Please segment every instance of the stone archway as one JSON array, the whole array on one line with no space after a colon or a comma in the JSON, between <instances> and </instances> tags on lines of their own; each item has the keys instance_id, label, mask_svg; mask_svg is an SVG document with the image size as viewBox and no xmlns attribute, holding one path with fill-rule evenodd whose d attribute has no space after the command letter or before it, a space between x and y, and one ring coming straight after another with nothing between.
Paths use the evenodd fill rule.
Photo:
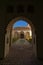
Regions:
<instances>
[{"instance_id":1,"label":"stone archway","mask_svg":"<svg viewBox=\"0 0 43 65\"><path fill-rule=\"evenodd\" d=\"M28 18L24 17L25 16L17 17L17 18L11 20L7 27L6 30L8 32L9 31L9 33L8 33L9 35L8 36L9 36L9 44L7 45L8 47L7 48L8 48L8 52L9 52L9 44L11 45L11 32L12 32L12 27L14 23L18 20L22 19L23 20L27 21L27 23L29 23L31 27L31 30L32 30L32 45L33 45L33 52L35 56L37 56L37 51L36 51L36 35L35 35L35 29L34 26L32 23ZM6 53L6 48L5 48L5 53ZM5 37L5 39L8 39ZM8 53L5 56L6 56ZM35 42L34 41L35 40ZM6 45L6 43L5 44ZM5 47L6 47L6 46Z\"/></svg>"}]
</instances>

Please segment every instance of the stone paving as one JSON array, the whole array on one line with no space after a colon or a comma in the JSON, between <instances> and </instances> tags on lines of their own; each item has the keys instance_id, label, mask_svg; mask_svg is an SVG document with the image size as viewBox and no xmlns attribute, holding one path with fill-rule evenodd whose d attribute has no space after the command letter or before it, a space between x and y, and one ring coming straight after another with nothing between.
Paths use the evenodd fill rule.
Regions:
<instances>
[{"instance_id":1,"label":"stone paving","mask_svg":"<svg viewBox=\"0 0 43 65\"><path fill-rule=\"evenodd\" d=\"M35 59L33 54L32 45L33 44L31 44L25 40L24 39L25 43L24 45L24 41L20 46L20 40L16 40L18 41L12 45L9 52L8 56L2 61L1 60L0 65L43 65L43 62L41 62ZM26 45L27 42L27 47Z\"/></svg>"}]
</instances>

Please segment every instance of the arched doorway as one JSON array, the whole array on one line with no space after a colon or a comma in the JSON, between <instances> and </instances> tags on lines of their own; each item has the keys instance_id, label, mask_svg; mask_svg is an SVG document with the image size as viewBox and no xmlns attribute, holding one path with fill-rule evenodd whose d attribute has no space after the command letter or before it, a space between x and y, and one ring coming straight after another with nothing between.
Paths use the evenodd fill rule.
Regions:
<instances>
[{"instance_id":1,"label":"arched doorway","mask_svg":"<svg viewBox=\"0 0 43 65\"><path fill-rule=\"evenodd\" d=\"M20 36L21 39L24 38L24 33L25 32L21 31Z\"/></svg>"},{"instance_id":2,"label":"arched doorway","mask_svg":"<svg viewBox=\"0 0 43 65\"><path fill-rule=\"evenodd\" d=\"M5 44L5 54L4 54L6 57L9 52L9 44L11 47L11 39L12 27L14 23L18 20L23 19L21 20L25 20L30 24L32 32L32 45L33 49L32 47L34 56L37 56L36 45L36 37L35 30L34 26L30 20L25 17L21 16L22 17L18 17L12 20L11 20L6 29L7 33L5 34L8 36L9 40L8 44L6 45L6 41ZM24 34L22 32L21 34L21 38L24 38ZM6 46L7 46L8 52L6 54ZM7 39L5 35L5 37L5 42Z\"/></svg>"}]
</instances>

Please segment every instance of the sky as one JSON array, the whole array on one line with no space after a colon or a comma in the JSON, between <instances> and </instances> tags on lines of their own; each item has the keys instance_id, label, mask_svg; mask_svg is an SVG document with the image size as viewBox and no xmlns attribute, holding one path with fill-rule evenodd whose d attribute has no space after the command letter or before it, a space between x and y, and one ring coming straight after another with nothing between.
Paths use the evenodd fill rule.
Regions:
<instances>
[{"instance_id":1,"label":"sky","mask_svg":"<svg viewBox=\"0 0 43 65\"><path fill-rule=\"evenodd\" d=\"M25 21L23 20L17 20L19 21L15 21L17 22L13 24L13 28L18 27L25 27L29 24Z\"/></svg>"}]
</instances>

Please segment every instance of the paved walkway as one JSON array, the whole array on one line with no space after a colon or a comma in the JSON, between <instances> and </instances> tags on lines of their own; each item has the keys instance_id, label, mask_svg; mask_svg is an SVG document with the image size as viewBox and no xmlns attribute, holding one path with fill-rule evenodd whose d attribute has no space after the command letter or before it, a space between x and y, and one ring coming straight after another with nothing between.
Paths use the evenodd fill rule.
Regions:
<instances>
[{"instance_id":1,"label":"paved walkway","mask_svg":"<svg viewBox=\"0 0 43 65\"><path fill-rule=\"evenodd\" d=\"M1 62L0 65L43 65L43 64L39 63L39 61L36 61L34 58L34 56L32 52L33 52L32 49L32 44L31 44L28 42L26 41L28 40L20 39L18 40L11 46L10 51L8 57ZM22 40L22 41L21 42L21 40Z\"/></svg>"}]
</instances>

